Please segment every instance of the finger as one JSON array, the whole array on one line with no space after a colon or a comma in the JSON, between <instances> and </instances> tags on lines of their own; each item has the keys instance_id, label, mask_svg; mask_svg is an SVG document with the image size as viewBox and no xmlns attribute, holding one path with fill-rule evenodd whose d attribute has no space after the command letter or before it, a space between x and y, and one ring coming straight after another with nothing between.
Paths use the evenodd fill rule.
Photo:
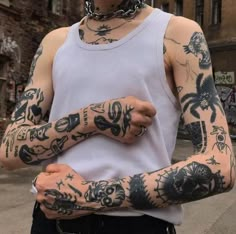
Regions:
<instances>
[{"instance_id":1,"label":"finger","mask_svg":"<svg viewBox=\"0 0 236 234\"><path fill-rule=\"evenodd\" d=\"M68 168L68 166L63 164L49 164L46 168L45 172L49 173L53 173L58 172L65 170L65 168Z\"/></svg>"},{"instance_id":2,"label":"finger","mask_svg":"<svg viewBox=\"0 0 236 234\"><path fill-rule=\"evenodd\" d=\"M151 125L152 125L153 120L154 119L150 117L146 115L145 115L142 113L134 113L132 116L132 125L139 127L141 126L148 127Z\"/></svg>"},{"instance_id":3,"label":"finger","mask_svg":"<svg viewBox=\"0 0 236 234\"><path fill-rule=\"evenodd\" d=\"M155 116L157 112L155 107L149 102L143 102L142 108L141 112L150 117L154 117Z\"/></svg>"},{"instance_id":4,"label":"finger","mask_svg":"<svg viewBox=\"0 0 236 234\"><path fill-rule=\"evenodd\" d=\"M40 204L40 208L41 210L45 215L47 219L54 219L58 218L58 214L55 212L53 212L48 209L42 204Z\"/></svg>"}]
</instances>

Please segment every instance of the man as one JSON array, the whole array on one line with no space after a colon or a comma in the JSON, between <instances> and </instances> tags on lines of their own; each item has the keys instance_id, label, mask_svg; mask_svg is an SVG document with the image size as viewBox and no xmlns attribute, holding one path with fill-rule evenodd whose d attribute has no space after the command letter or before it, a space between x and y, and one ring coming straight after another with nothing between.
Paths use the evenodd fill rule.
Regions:
<instances>
[{"instance_id":1,"label":"man","mask_svg":"<svg viewBox=\"0 0 236 234\"><path fill-rule=\"evenodd\" d=\"M23 95L12 116L12 120L7 129L1 147L1 160L6 168L13 169L28 165L37 165L43 162L45 169L34 182L37 192L37 200L31 233L118 233L174 233L174 226L182 222L182 210L180 204L204 198L228 191L233 187L235 178L233 153L225 116L213 82L210 54L202 31L196 23L182 17L176 17L145 5L143 1L135 0L91 0L86 2L88 15L80 22L68 28L62 28L49 33L43 40L34 58L30 74L30 80ZM171 165L171 157L174 149L181 110L194 147L194 155L188 155L188 160ZM49 123L41 123L45 115L50 110Z\"/></svg>"}]
</instances>

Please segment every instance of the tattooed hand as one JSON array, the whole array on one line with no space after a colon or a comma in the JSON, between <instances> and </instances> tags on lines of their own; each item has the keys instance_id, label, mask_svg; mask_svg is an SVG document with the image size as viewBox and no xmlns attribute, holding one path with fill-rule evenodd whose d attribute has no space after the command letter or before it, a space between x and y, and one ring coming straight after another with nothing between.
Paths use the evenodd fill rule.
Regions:
<instances>
[{"instance_id":1,"label":"tattooed hand","mask_svg":"<svg viewBox=\"0 0 236 234\"><path fill-rule=\"evenodd\" d=\"M156 114L155 108L150 102L142 101L132 96L121 98L107 101L103 103L93 104L89 106L94 115L94 123L97 128L97 131L102 134L124 143L132 143L137 140L137 136L141 136L143 130L151 125L153 119Z\"/></svg>"},{"instance_id":2,"label":"tattooed hand","mask_svg":"<svg viewBox=\"0 0 236 234\"><path fill-rule=\"evenodd\" d=\"M94 202L89 203L89 208L87 204L84 203L86 202L85 195L88 190L89 184L83 183L84 179L70 167L66 165L51 164L47 167L45 172L40 173L37 178L36 185L35 185L38 192L37 196L37 200L41 205L41 209L45 214L47 218L52 219L70 219L81 216L88 215L98 210L98 203Z\"/></svg>"}]
</instances>

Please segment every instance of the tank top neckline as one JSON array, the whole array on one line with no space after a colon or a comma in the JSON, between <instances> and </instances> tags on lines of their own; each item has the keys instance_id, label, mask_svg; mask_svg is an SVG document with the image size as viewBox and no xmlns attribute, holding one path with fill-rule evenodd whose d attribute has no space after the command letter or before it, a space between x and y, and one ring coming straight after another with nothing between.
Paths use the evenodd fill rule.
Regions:
<instances>
[{"instance_id":1,"label":"tank top neckline","mask_svg":"<svg viewBox=\"0 0 236 234\"><path fill-rule=\"evenodd\" d=\"M142 31L151 21L154 16L158 14L159 14L160 10L156 8L145 18L143 22L126 35L117 41L107 44L92 45L84 42L85 41L82 41L79 35L79 28L82 21L83 23L84 18L79 22L73 25L72 27L72 31L76 31L74 33L76 37L77 38L75 38L78 45L82 48L88 50L97 50L95 51L102 50L107 50L115 48L120 46L124 44L134 37L136 35Z\"/></svg>"}]
</instances>

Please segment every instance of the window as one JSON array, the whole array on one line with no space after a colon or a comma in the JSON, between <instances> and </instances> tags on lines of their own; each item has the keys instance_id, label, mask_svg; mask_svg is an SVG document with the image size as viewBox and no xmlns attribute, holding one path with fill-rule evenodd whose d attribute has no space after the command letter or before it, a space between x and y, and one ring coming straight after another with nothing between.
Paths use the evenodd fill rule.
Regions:
<instances>
[{"instance_id":1,"label":"window","mask_svg":"<svg viewBox=\"0 0 236 234\"><path fill-rule=\"evenodd\" d=\"M10 6L10 1L8 0L0 0L0 4L4 5L8 7Z\"/></svg>"},{"instance_id":2,"label":"window","mask_svg":"<svg viewBox=\"0 0 236 234\"><path fill-rule=\"evenodd\" d=\"M157 1L153 0L146 0L145 3L153 7L157 6L156 5L155 2Z\"/></svg>"},{"instance_id":3,"label":"window","mask_svg":"<svg viewBox=\"0 0 236 234\"><path fill-rule=\"evenodd\" d=\"M204 21L204 0L196 0L196 20L199 24L200 25L202 26Z\"/></svg>"},{"instance_id":4,"label":"window","mask_svg":"<svg viewBox=\"0 0 236 234\"><path fill-rule=\"evenodd\" d=\"M213 24L211 25L216 25L221 23L221 18L222 4L222 0L212 0L212 6L211 4L212 10L211 8L212 14L212 20L211 18L212 22L211 23Z\"/></svg>"},{"instance_id":5,"label":"window","mask_svg":"<svg viewBox=\"0 0 236 234\"><path fill-rule=\"evenodd\" d=\"M58 15L62 15L63 13L63 0L49 0L48 3L48 9L54 14Z\"/></svg>"},{"instance_id":6,"label":"window","mask_svg":"<svg viewBox=\"0 0 236 234\"><path fill-rule=\"evenodd\" d=\"M182 16L183 14L183 0L176 0L175 3L176 15L178 16Z\"/></svg>"},{"instance_id":7,"label":"window","mask_svg":"<svg viewBox=\"0 0 236 234\"><path fill-rule=\"evenodd\" d=\"M169 3L164 3L161 5L161 9L165 12L169 12Z\"/></svg>"}]
</instances>

